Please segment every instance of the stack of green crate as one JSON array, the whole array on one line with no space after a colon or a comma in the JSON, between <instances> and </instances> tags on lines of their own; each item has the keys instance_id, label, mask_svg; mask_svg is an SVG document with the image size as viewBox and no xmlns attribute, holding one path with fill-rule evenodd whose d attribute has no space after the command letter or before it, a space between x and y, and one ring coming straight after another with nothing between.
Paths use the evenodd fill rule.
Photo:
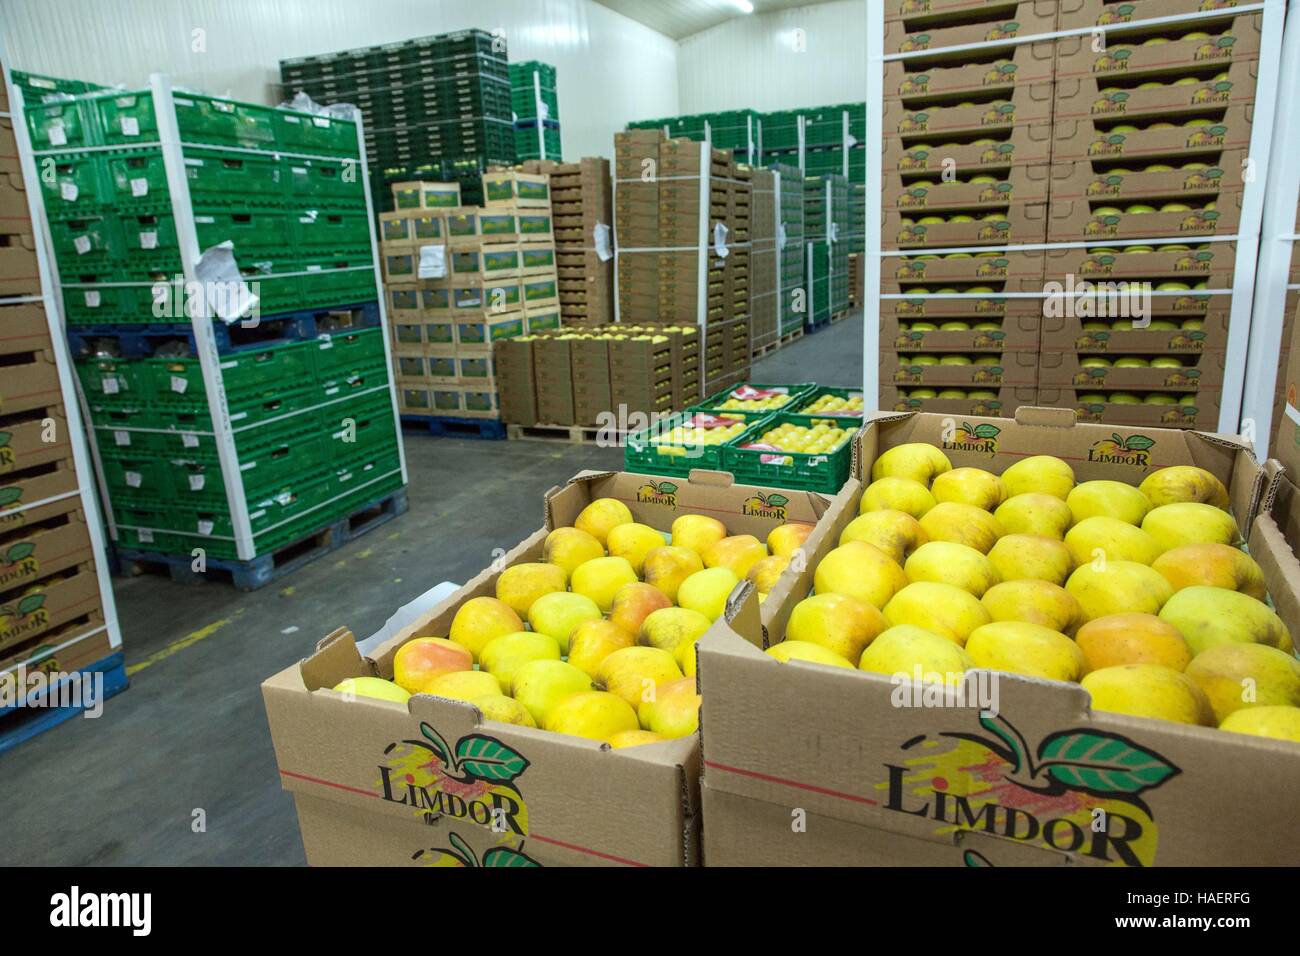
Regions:
<instances>
[{"instance_id":1,"label":"stack of green crate","mask_svg":"<svg viewBox=\"0 0 1300 956\"><path fill-rule=\"evenodd\" d=\"M779 180L780 206L778 212L780 229L784 234L784 244L778 241L778 264L780 295L778 318L779 335L783 336L802 329L805 321L804 303L805 259L804 178L795 166L776 165L771 168Z\"/></svg>"},{"instance_id":2,"label":"stack of green crate","mask_svg":"<svg viewBox=\"0 0 1300 956\"><path fill-rule=\"evenodd\" d=\"M490 165L515 163L515 140L510 72L504 38L481 30L468 30L347 51L280 61L281 82L286 99L301 90L320 103L351 103L361 108L365 122L366 155L372 170L411 167L446 161L473 162L477 176ZM371 190L386 209L390 200L386 183L377 172Z\"/></svg>"},{"instance_id":3,"label":"stack of green crate","mask_svg":"<svg viewBox=\"0 0 1300 956\"><path fill-rule=\"evenodd\" d=\"M26 104L44 102L48 99L56 99L68 95L78 95L102 89L100 85L86 81L66 79L11 69L10 73L14 86L22 90Z\"/></svg>"},{"instance_id":4,"label":"stack of green crate","mask_svg":"<svg viewBox=\"0 0 1300 956\"><path fill-rule=\"evenodd\" d=\"M835 315L847 311L849 296L848 260L851 245L850 188L848 180L839 174L825 177L829 191L829 218L834 227L831 231L834 239L829 245L829 305L831 314Z\"/></svg>"},{"instance_id":5,"label":"stack of green crate","mask_svg":"<svg viewBox=\"0 0 1300 956\"><path fill-rule=\"evenodd\" d=\"M538 61L526 61L510 64L511 90L516 158L519 162L528 159L546 159L561 162L561 142L555 67ZM545 156L541 151L544 144Z\"/></svg>"},{"instance_id":6,"label":"stack of green crate","mask_svg":"<svg viewBox=\"0 0 1300 956\"><path fill-rule=\"evenodd\" d=\"M806 264L806 278L808 293L806 320L809 326L816 327L828 321L831 315L830 300L830 257L829 224L826 177L806 177L804 187L804 226L807 243Z\"/></svg>"},{"instance_id":7,"label":"stack of green crate","mask_svg":"<svg viewBox=\"0 0 1300 956\"><path fill-rule=\"evenodd\" d=\"M864 183L850 183L849 210L850 231L849 238L849 253L865 253L865 225L866 187Z\"/></svg>"},{"instance_id":8,"label":"stack of green crate","mask_svg":"<svg viewBox=\"0 0 1300 956\"><path fill-rule=\"evenodd\" d=\"M212 320L220 355L220 375L258 555L269 553L400 489L402 485L367 206L354 122L178 91L173 94L192 214L201 250L230 240L241 275L259 299L256 322ZM184 280L173 207L151 92L138 90L75 95L27 106L26 117L37 159L51 169L39 182L59 274L66 323L121 549L184 555L201 546L211 558L237 559L210 403L184 303Z\"/></svg>"},{"instance_id":9,"label":"stack of green crate","mask_svg":"<svg viewBox=\"0 0 1300 956\"><path fill-rule=\"evenodd\" d=\"M712 148L731 151L737 162L758 163L758 122L761 115L750 108L631 122L627 124L627 129L664 129L670 137L704 141L707 132Z\"/></svg>"}]
</instances>

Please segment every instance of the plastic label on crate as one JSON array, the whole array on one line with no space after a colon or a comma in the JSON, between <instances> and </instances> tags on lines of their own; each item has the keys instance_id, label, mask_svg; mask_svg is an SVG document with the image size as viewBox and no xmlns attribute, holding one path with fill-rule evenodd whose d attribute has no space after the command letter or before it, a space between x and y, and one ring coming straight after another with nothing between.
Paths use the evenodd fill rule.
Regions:
<instances>
[{"instance_id":1,"label":"plastic label on crate","mask_svg":"<svg viewBox=\"0 0 1300 956\"><path fill-rule=\"evenodd\" d=\"M715 254L721 258L725 258L730 254L726 242L728 228L723 222L715 222L714 229L714 248Z\"/></svg>"},{"instance_id":2,"label":"plastic label on crate","mask_svg":"<svg viewBox=\"0 0 1300 956\"><path fill-rule=\"evenodd\" d=\"M834 243L838 241L838 223L834 222L830 222L828 229L828 242Z\"/></svg>"},{"instance_id":3,"label":"plastic label on crate","mask_svg":"<svg viewBox=\"0 0 1300 956\"><path fill-rule=\"evenodd\" d=\"M198 436L192 433L185 432L181 436L182 446L188 448L196 448L200 444Z\"/></svg>"},{"instance_id":4,"label":"plastic label on crate","mask_svg":"<svg viewBox=\"0 0 1300 956\"><path fill-rule=\"evenodd\" d=\"M192 474L188 476L188 482L190 490L195 492L202 491L205 485L205 476L201 474Z\"/></svg>"},{"instance_id":5,"label":"plastic label on crate","mask_svg":"<svg viewBox=\"0 0 1300 956\"><path fill-rule=\"evenodd\" d=\"M129 432L121 430L114 430L114 440L116 445L122 447L131 446L131 438Z\"/></svg>"},{"instance_id":6,"label":"plastic label on crate","mask_svg":"<svg viewBox=\"0 0 1300 956\"><path fill-rule=\"evenodd\" d=\"M91 240L85 235L74 237L73 244L79 255L84 255L91 251L92 245Z\"/></svg>"},{"instance_id":7,"label":"plastic label on crate","mask_svg":"<svg viewBox=\"0 0 1300 956\"><path fill-rule=\"evenodd\" d=\"M329 120L324 117L313 117L312 121L315 126L323 128L327 128L331 125Z\"/></svg>"},{"instance_id":8,"label":"plastic label on crate","mask_svg":"<svg viewBox=\"0 0 1300 956\"><path fill-rule=\"evenodd\" d=\"M137 118L129 116L121 116L121 133L126 136L139 136L139 124Z\"/></svg>"},{"instance_id":9,"label":"plastic label on crate","mask_svg":"<svg viewBox=\"0 0 1300 956\"><path fill-rule=\"evenodd\" d=\"M200 519L197 523L197 529L199 534L206 536L210 535L214 529L215 526L213 521L209 519Z\"/></svg>"},{"instance_id":10,"label":"plastic label on crate","mask_svg":"<svg viewBox=\"0 0 1300 956\"><path fill-rule=\"evenodd\" d=\"M50 144L54 146L61 146L67 144L67 138L63 123L61 119L59 119L50 124L47 128L46 133Z\"/></svg>"},{"instance_id":11,"label":"plastic label on crate","mask_svg":"<svg viewBox=\"0 0 1300 956\"><path fill-rule=\"evenodd\" d=\"M141 543L153 543L154 539L153 531L149 529L138 529L137 532L138 538Z\"/></svg>"},{"instance_id":12,"label":"plastic label on crate","mask_svg":"<svg viewBox=\"0 0 1300 956\"><path fill-rule=\"evenodd\" d=\"M79 188L75 183L67 182L60 183L60 196L66 201L71 202L75 202L79 195Z\"/></svg>"},{"instance_id":13,"label":"plastic label on crate","mask_svg":"<svg viewBox=\"0 0 1300 956\"><path fill-rule=\"evenodd\" d=\"M140 247L145 250L153 250L158 248L158 235L157 231L143 231L139 233L139 239Z\"/></svg>"},{"instance_id":14,"label":"plastic label on crate","mask_svg":"<svg viewBox=\"0 0 1300 956\"><path fill-rule=\"evenodd\" d=\"M609 225L602 223L597 223L593 228L593 237L596 253L602 262L610 260L613 255L610 242L611 230Z\"/></svg>"},{"instance_id":15,"label":"plastic label on crate","mask_svg":"<svg viewBox=\"0 0 1300 956\"><path fill-rule=\"evenodd\" d=\"M211 224L215 224L215 216L195 216L193 221L197 224L203 224L207 225Z\"/></svg>"},{"instance_id":16,"label":"plastic label on crate","mask_svg":"<svg viewBox=\"0 0 1300 956\"><path fill-rule=\"evenodd\" d=\"M418 277L422 279L432 279L443 278L447 275L446 262L446 247L441 245L426 245L420 247L419 262L417 272Z\"/></svg>"},{"instance_id":17,"label":"plastic label on crate","mask_svg":"<svg viewBox=\"0 0 1300 956\"><path fill-rule=\"evenodd\" d=\"M750 385L742 385L733 390L730 397L741 401L760 400L768 399L779 395L788 394L788 390L784 388L757 389Z\"/></svg>"},{"instance_id":18,"label":"plastic label on crate","mask_svg":"<svg viewBox=\"0 0 1300 956\"><path fill-rule=\"evenodd\" d=\"M725 428L742 422L740 420L703 413L698 413L685 423L686 427L704 428L702 429Z\"/></svg>"},{"instance_id":19,"label":"plastic label on crate","mask_svg":"<svg viewBox=\"0 0 1300 956\"><path fill-rule=\"evenodd\" d=\"M777 226L777 244L779 250L784 250L787 244L787 236L785 224L784 222L779 222Z\"/></svg>"},{"instance_id":20,"label":"plastic label on crate","mask_svg":"<svg viewBox=\"0 0 1300 956\"><path fill-rule=\"evenodd\" d=\"M189 383L187 379L183 377L174 375L170 377L170 387L173 392L182 394L186 392Z\"/></svg>"},{"instance_id":21,"label":"plastic label on crate","mask_svg":"<svg viewBox=\"0 0 1300 956\"><path fill-rule=\"evenodd\" d=\"M138 198L147 195L149 188L148 180L145 178L132 178L130 182L131 195Z\"/></svg>"},{"instance_id":22,"label":"plastic label on crate","mask_svg":"<svg viewBox=\"0 0 1300 956\"><path fill-rule=\"evenodd\" d=\"M101 293L97 290L89 290L84 292L84 302L86 307L91 308L98 308L101 303Z\"/></svg>"},{"instance_id":23,"label":"plastic label on crate","mask_svg":"<svg viewBox=\"0 0 1300 956\"><path fill-rule=\"evenodd\" d=\"M142 486L142 478L139 472L128 471L124 473L124 480L129 487L138 488Z\"/></svg>"},{"instance_id":24,"label":"plastic label on crate","mask_svg":"<svg viewBox=\"0 0 1300 956\"><path fill-rule=\"evenodd\" d=\"M104 394L109 395L117 394L119 391L118 379L114 376L109 376L101 379L101 389Z\"/></svg>"}]
</instances>

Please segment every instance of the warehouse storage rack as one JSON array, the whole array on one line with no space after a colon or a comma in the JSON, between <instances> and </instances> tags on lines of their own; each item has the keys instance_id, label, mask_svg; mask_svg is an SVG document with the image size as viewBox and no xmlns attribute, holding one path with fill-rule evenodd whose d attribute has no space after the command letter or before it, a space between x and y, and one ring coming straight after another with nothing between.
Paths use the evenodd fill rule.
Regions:
<instances>
[{"instance_id":1,"label":"warehouse storage rack","mask_svg":"<svg viewBox=\"0 0 1300 956\"><path fill-rule=\"evenodd\" d=\"M1074 37L1089 39L1135 29L1186 28L1193 31L1201 21L1261 14L1259 63L1248 153L1253 170L1244 184L1239 225L1232 234L1195 237L1197 242L1237 244L1231 284L1197 291L1207 296L1232 296L1217 427L1211 429L1231 434L1240 432L1245 414L1258 438L1262 423L1268 420L1274 395L1266 380L1276 373L1276 328L1266 339L1251 327L1256 291L1256 267L1265 197L1274 181L1269 169L1280 78L1286 0L1262 0L1225 7L1020 35L944 47L941 54L976 53ZM867 412L879 410L882 383L880 372L882 301L913 298L905 293L881 293L883 268L898 258L926 254L978 253L1101 248L1115 245L1115 239L893 250L882 249L885 70L889 63L936 56L936 50L922 48L886 54L886 3L869 4L866 44L867 141L864 286L864 393ZM1278 275L1285 275L1289 251L1282 248L1296 232L1294 224L1277 226L1263 250L1270 264L1258 280L1276 285ZM1186 237L1123 238L1123 244L1156 246L1187 242ZM1008 299L1045 299L1046 291L999 292ZM1254 354L1253 370L1261 373L1246 393L1247 359ZM1284 219L1294 216L1295 203L1277 202L1278 216ZM942 299L974 298L967 293L931 293L925 298ZM1288 162L1291 187L1287 192L1294 198L1295 156ZM1295 54L1294 34L1288 41L1288 50ZM1151 296L1178 295L1155 290Z\"/></svg>"},{"instance_id":2,"label":"warehouse storage rack","mask_svg":"<svg viewBox=\"0 0 1300 956\"><path fill-rule=\"evenodd\" d=\"M30 282L19 283L20 294L0 296L0 338L7 336L2 321L10 313L8 307L39 304L44 312L76 483L74 490L45 495L37 500L0 504L0 528L21 527L22 513L76 499L82 513L94 561L100 621L91 620L86 628L55 627L30 656L3 665L3 674L25 668L30 672L52 667L57 672L102 673L105 698L127 686L121 650L122 638L106 555L106 542L96 490L94 466L79 403L75 375L59 316L57 286L49 261L40 198L34 185L40 181L23 118L23 90L46 87L45 77L33 84L29 75L12 76L3 40L0 36L0 92L6 93L7 110L0 111L0 120L10 124L17 149L18 171L9 173L26 183L25 211L33 231L37 291ZM46 707L35 720L18 717L19 725L0 724L0 752L75 715L79 708ZM8 704L0 716L10 712Z\"/></svg>"},{"instance_id":3,"label":"warehouse storage rack","mask_svg":"<svg viewBox=\"0 0 1300 956\"><path fill-rule=\"evenodd\" d=\"M172 379L170 387L182 395L191 385L203 385L208 422L196 417L191 430L143 425L96 423L92 451L112 539L122 547L174 555L184 547L201 545L217 558L247 563L293 543L284 538L307 537L320 526L347 519L345 513L371 503L357 492L372 488L373 498L403 510L407 471L392 380L393 361L380 273L374 212L361 117L346 121L186 94L187 103L199 99L210 105L211 113L196 112L183 138L173 88L165 75L153 74L148 90L135 94L119 91L110 95L135 99L139 115L117 117L117 144L95 144L98 135L87 130L77 131L83 142L46 143L34 150L23 123L23 148L29 162L42 164L58 156L84 160L129 150L150 150L147 172L141 173L142 190L166 187L167 199L154 218L172 218L180 268L174 290L203 288L200 264L203 253L190 189L191 164L216 159L223 173L274 163L298 177L316 175L332 183L356 176L356 214L366 218L364 250L349 254L359 262L331 269L299 262L289 268L251 275L273 289L262 298L274 302L277 281L302 290L298 299L283 299L250 325L241 315L216 321L208 302L197 305L193 296L184 294L186 318L165 325L166 332L187 332L192 353L197 357L201 382ZM273 421L313 417L328 436L323 411L330 407L354 413L359 442L363 411L390 421L392 449L383 434L366 435L366 441L383 446L382 461L367 462L356 485L324 499L325 490L313 487L311 500L282 520L263 521L255 534L244 477L250 462L242 461L236 435ZM100 443L139 432L147 442L157 435L171 444L179 439L186 449L211 438L224 489L225 509L216 513L221 524L229 523L230 535L215 534L215 522L200 520L190 529L135 524L115 507ZM377 329L384 367L359 390L347 380L337 389L322 388L324 399L298 408L289 403L283 415L263 408L254 414L232 412L223 369L240 368L242 353L232 350L234 331L273 322L286 332L288 340L316 346L307 362L313 369L324 360L316 356L336 348L347 357L349 344L361 339L369 328ZM98 283L93 295L135 291L162 297L157 280ZM336 335L320 331L314 318L339 308L350 309L349 318L336 327ZM49 264L52 288L79 288L79 284L61 282L55 247L61 238L50 236ZM126 344L147 337L150 325L114 325ZM91 335L101 326L83 327L63 316L68 337ZM303 370L288 365L274 382L290 387ZM318 224L318 218L305 213L289 228L306 229ZM42 228L49 235L51 219L46 202L39 203ZM91 420L89 401L83 382L79 384L83 414ZM79 98L61 101L71 117L77 117ZM332 448L322 443L318 448L326 464L334 462ZM231 210L233 220L256 210L240 206ZM353 298L362 285L371 290L363 300ZM82 238L77 251L101 241ZM55 306L62 316L68 300L60 297ZM336 476L340 487L352 477L339 472ZM278 176L278 171L262 180L263 188ZM370 396L370 405L356 404L361 395ZM137 180L131 180L130 193L137 195ZM105 220L115 214L112 206L105 208ZM360 236L360 225L352 220L352 231ZM333 225L333 216L324 218L327 229ZM273 503L284 504L285 495L278 495ZM383 471L377 475L366 474L372 467ZM338 359L330 355L331 371ZM201 511L216 507L209 501ZM172 545L158 543L154 534ZM66 129L56 138L67 139ZM353 282L344 273L357 275Z\"/></svg>"}]
</instances>

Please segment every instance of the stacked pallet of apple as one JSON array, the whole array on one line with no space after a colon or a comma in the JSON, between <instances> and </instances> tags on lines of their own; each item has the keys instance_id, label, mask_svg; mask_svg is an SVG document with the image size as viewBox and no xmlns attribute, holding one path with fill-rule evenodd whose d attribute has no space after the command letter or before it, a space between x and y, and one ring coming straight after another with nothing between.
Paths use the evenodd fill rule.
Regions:
<instances>
[{"instance_id":1,"label":"stacked pallet of apple","mask_svg":"<svg viewBox=\"0 0 1300 956\"><path fill-rule=\"evenodd\" d=\"M1111 5L1095 0L1065 6L1046 0L1020 0L973 19L960 2L936 4L922 16L903 0L890 0L886 12L886 52L907 54L886 65L882 290L882 407L955 413L1007 415L1028 402L1074 407L1081 420L1203 428L1217 424L1242 192L1258 62L1260 15L1205 10L1191 0L1141 0L1125 10L1126 22L1116 26ZM1033 40L1033 36L1107 25L1105 49L1096 50L1089 35ZM1197 17L1172 23L1154 20L1174 13ZM1098 291L1096 282L1125 284Z\"/></svg>"},{"instance_id":2,"label":"stacked pallet of apple","mask_svg":"<svg viewBox=\"0 0 1300 956\"><path fill-rule=\"evenodd\" d=\"M550 179L560 305L565 326L592 326L612 323L614 319L612 241L613 216L609 159L586 157L576 163L553 163L549 161L527 161L521 165L524 172L549 174Z\"/></svg>"},{"instance_id":3,"label":"stacked pallet of apple","mask_svg":"<svg viewBox=\"0 0 1300 956\"><path fill-rule=\"evenodd\" d=\"M111 631L106 622L112 618L112 594L101 594L97 554L82 495L83 486L93 507L93 474L77 472L68 418L76 396L63 390L42 293L35 239L6 88L0 75L0 154L6 158L0 171L0 341L0 490L0 675L22 668L27 672L78 671L106 661L117 648L115 624ZM60 95L67 87L42 77L35 87L15 73L13 83L35 99L45 90ZM0 749L5 749L10 721L0 719ZM0 703L0 718L6 717L12 702Z\"/></svg>"},{"instance_id":4,"label":"stacked pallet of apple","mask_svg":"<svg viewBox=\"0 0 1300 956\"><path fill-rule=\"evenodd\" d=\"M66 324L102 467L103 487L119 549L184 556L201 547L208 557L245 560L281 548L402 487L374 272L374 259L355 123L199 95L174 95L174 120L183 143L174 157L165 156L154 96L147 90L82 95L29 106L27 119L35 150L51 172L40 181L59 275ZM178 226L191 218L200 251L231 242L238 274L258 299L255 312L213 320L219 357L220 394L210 393L187 309L195 289L186 289ZM236 540L245 510L253 555ZM190 207L168 185L187 179ZM228 473L243 475L240 489L227 489L222 460Z\"/></svg>"},{"instance_id":5,"label":"stacked pallet of apple","mask_svg":"<svg viewBox=\"0 0 1300 956\"><path fill-rule=\"evenodd\" d=\"M500 418L499 380L492 353L495 341L560 327L560 312L548 177L507 170L482 175L486 206L461 206L456 183L398 183L393 186L396 211L380 215L387 304L394 319L394 349L402 414L452 419L496 419Z\"/></svg>"},{"instance_id":6,"label":"stacked pallet of apple","mask_svg":"<svg viewBox=\"0 0 1300 956\"><path fill-rule=\"evenodd\" d=\"M660 130L632 130L615 135L615 219L618 322L675 325L693 320L703 331L703 370L700 385L706 394L747 378L751 355L749 301L751 202L750 169L738 165L727 153L687 139L667 139Z\"/></svg>"}]
</instances>

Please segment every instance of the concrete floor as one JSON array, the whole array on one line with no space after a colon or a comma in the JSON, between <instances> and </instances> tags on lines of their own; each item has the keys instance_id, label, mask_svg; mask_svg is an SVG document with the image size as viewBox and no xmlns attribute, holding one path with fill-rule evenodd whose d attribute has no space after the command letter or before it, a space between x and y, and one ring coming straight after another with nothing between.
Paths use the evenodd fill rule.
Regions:
<instances>
[{"instance_id":1,"label":"concrete floor","mask_svg":"<svg viewBox=\"0 0 1300 956\"><path fill-rule=\"evenodd\" d=\"M153 575L115 581L131 687L107 703L98 720L74 719L0 757L5 809L0 815L0 865L302 865L305 861L291 798L280 786L259 689L261 680L308 654L315 642L341 624L363 638L380 628L394 610L442 580L463 581L491 562L493 549L512 546L542 523L541 495L583 469L619 469L623 450L583 445L438 439L409 432L405 441L410 479L410 512L262 590L244 595L225 584L184 585ZM857 315L779 351L753 367L752 380L762 382L807 381L850 386L862 384L862 317ZM206 817L206 832L193 833L192 820L200 808Z\"/></svg>"}]
</instances>

